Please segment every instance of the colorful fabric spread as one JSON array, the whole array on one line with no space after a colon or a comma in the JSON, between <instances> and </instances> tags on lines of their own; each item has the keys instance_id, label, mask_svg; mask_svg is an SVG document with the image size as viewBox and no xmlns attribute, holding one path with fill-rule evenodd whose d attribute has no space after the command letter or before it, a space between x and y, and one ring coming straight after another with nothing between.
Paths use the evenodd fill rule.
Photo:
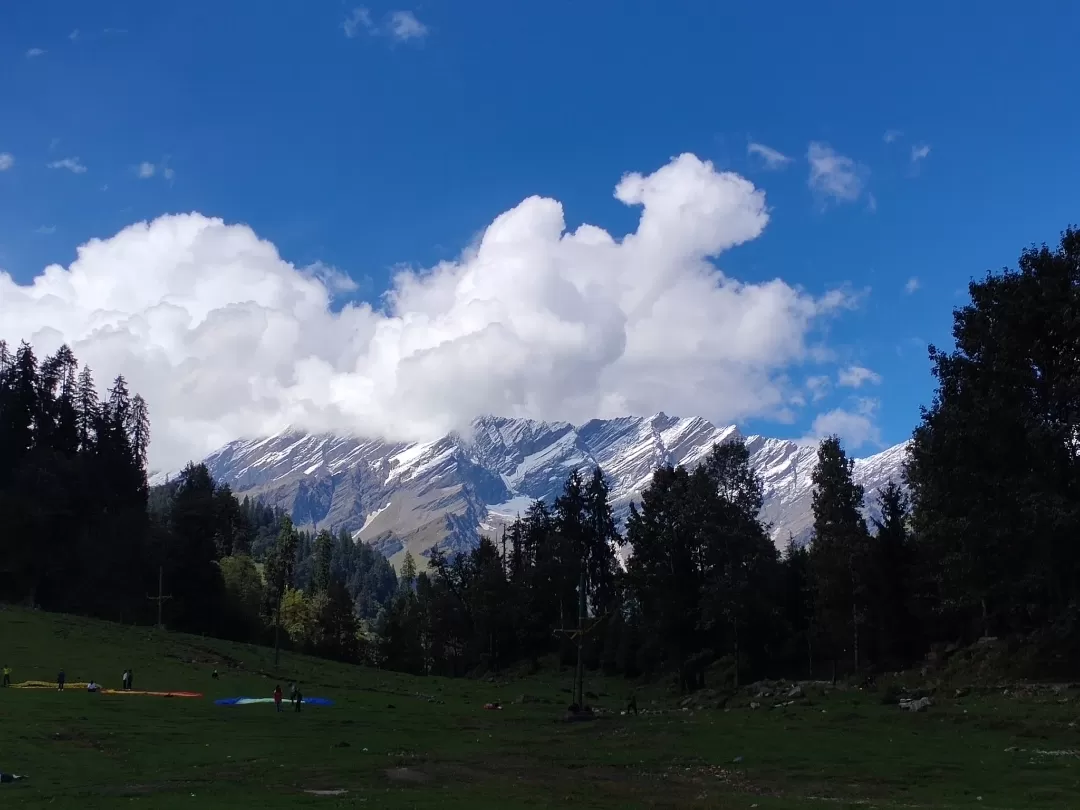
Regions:
<instances>
[{"instance_id":1,"label":"colorful fabric spread","mask_svg":"<svg viewBox=\"0 0 1080 810\"><path fill-rule=\"evenodd\" d=\"M274 699L270 697L260 698L239 697L218 699L214 701L216 705L225 706L245 705L254 704L266 704L273 703ZM300 700L302 705L321 706L330 706L334 705L332 700L316 697L304 697Z\"/></svg>"},{"instance_id":2,"label":"colorful fabric spread","mask_svg":"<svg viewBox=\"0 0 1080 810\"><path fill-rule=\"evenodd\" d=\"M155 691L123 690L105 689L101 690L102 694L117 695L137 695L167 697L196 698L203 698L203 693L184 691Z\"/></svg>"},{"instance_id":3,"label":"colorful fabric spread","mask_svg":"<svg viewBox=\"0 0 1080 810\"><path fill-rule=\"evenodd\" d=\"M204 693L185 691L155 691L133 690L99 689L94 693L113 695L131 695L192 698L202 698ZM17 684L13 684L11 688L38 689L46 689L57 690L56 682L32 681L26 681ZM90 683L66 682L65 690L77 691L79 690L86 691Z\"/></svg>"}]
</instances>

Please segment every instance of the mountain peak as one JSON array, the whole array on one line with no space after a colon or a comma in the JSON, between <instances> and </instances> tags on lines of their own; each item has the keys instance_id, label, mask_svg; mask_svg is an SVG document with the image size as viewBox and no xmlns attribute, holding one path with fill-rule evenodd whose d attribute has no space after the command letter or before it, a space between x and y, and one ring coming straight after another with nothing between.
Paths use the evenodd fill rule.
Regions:
<instances>
[{"instance_id":1,"label":"mountain peak","mask_svg":"<svg viewBox=\"0 0 1080 810\"><path fill-rule=\"evenodd\" d=\"M205 459L215 479L229 483L239 496L250 495L289 510L298 526L347 529L359 540L373 543L397 563L409 549L418 560L438 545L449 550L470 548L482 532L493 533L538 499L554 500L571 471L599 466L606 476L615 513L621 520L661 465L696 467L715 445L742 436L734 425L719 427L699 416L683 417L659 414L590 420L582 425L494 415L477 416L466 435L450 434L429 442L395 442L352 436L284 429L269 437L231 442ZM817 448L790 441L751 435L746 441L752 464L764 481L766 498L761 517L773 526L773 539L782 544L790 534L805 539L811 522L811 476ZM855 475L871 502L874 489L900 477L905 445L856 461Z\"/></svg>"}]
</instances>

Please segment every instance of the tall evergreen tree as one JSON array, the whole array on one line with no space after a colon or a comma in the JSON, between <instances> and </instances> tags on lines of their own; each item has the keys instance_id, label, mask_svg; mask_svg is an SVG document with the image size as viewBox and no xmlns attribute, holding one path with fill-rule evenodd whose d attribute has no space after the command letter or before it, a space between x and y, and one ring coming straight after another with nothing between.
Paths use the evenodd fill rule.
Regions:
<instances>
[{"instance_id":1,"label":"tall evergreen tree","mask_svg":"<svg viewBox=\"0 0 1080 810\"><path fill-rule=\"evenodd\" d=\"M904 490L895 482L890 482L878 493L879 517L872 520L877 530L871 546L872 559L868 574L871 583L870 596L870 621L875 637L877 657L897 669L906 666L912 659L918 635L912 610L912 599L914 560L909 529L908 499Z\"/></svg>"},{"instance_id":2,"label":"tall evergreen tree","mask_svg":"<svg viewBox=\"0 0 1080 810\"><path fill-rule=\"evenodd\" d=\"M1080 231L1067 229L1055 251L1044 246L1023 251L1017 267L969 284L970 304L953 311L954 351L929 348L938 391L914 433L907 472L913 503L913 526L923 567L923 583L931 589L924 601L936 605L936 623L962 637L1023 631L1068 614L1080 599L1080 548L1075 541L1080 524L1080 314Z\"/></svg>"},{"instance_id":3,"label":"tall evergreen tree","mask_svg":"<svg viewBox=\"0 0 1080 810\"><path fill-rule=\"evenodd\" d=\"M819 446L817 463L813 473L813 538L811 550L815 587L815 603L817 623L829 644L834 663L846 651L850 652L855 670L860 669L860 629L865 619L867 592L866 572L869 546L866 526L860 511L863 504L863 490L853 479L854 461L848 458L835 435L822 440Z\"/></svg>"}]
</instances>

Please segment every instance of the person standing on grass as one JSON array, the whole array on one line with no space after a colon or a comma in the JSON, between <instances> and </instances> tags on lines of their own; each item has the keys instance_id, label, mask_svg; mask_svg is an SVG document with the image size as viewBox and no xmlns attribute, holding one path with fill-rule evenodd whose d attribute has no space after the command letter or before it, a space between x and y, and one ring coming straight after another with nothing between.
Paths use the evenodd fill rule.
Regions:
<instances>
[{"instance_id":1,"label":"person standing on grass","mask_svg":"<svg viewBox=\"0 0 1080 810\"><path fill-rule=\"evenodd\" d=\"M11 674L12 670L10 666L4 664L3 670L3 674L2 687L6 688L11 685Z\"/></svg>"},{"instance_id":2,"label":"person standing on grass","mask_svg":"<svg viewBox=\"0 0 1080 810\"><path fill-rule=\"evenodd\" d=\"M130 691L132 689L133 681L133 670L130 668L128 668L127 673L127 682L126 689Z\"/></svg>"},{"instance_id":3,"label":"person standing on grass","mask_svg":"<svg viewBox=\"0 0 1080 810\"><path fill-rule=\"evenodd\" d=\"M300 713L303 700L303 696L299 688L297 688L293 699L294 711Z\"/></svg>"},{"instance_id":4,"label":"person standing on grass","mask_svg":"<svg viewBox=\"0 0 1080 810\"><path fill-rule=\"evenodd\" d=\"M281 704L283 696L282 690L279 684L274 689L273 697L277 712L281 712Z\"/></svg>"},{"instance_id":5,"label":"person standing on grass","mask_svg":"<svg viewBox=\"0 0 1080 810\"><path fill-rule=\"evenodd\" d=\"M298 686L296 682L290 682L290 688L289 697L291 701L295 706L298 690Z\"/></svg>"},{"instance_id":6,"label":"person standing on grass","mask_svg":"<svg viewBox=\"0 0 1080 810\"><path fill-rule=\"evenodd\" d=\"M58 674L57 679L58 691L63 691L65 683L66 677L65 673L63 669L61 669Z\"/></svg>"}]
</instances>

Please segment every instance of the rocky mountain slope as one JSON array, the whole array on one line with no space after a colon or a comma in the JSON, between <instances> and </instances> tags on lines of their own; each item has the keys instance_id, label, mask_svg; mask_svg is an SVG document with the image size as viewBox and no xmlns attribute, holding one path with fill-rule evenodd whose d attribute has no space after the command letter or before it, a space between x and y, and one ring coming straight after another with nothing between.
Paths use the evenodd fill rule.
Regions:
<instances>
[{"instance_id":1,"label":"rocky mountain slope","mask_svg":"<svg viewBox=\"0 0 1080 810\"><path fill-rule=\"evenodd\" d=\"M616 513L622 519L659 464L696 466L714 444L740 435L734 426L718 427L701 418L679 418L660 413L653 416L595 420L580 426L487 416L475 420L470 436L451 434L433 442L410 444L290 431L259 439L232 442L205 459L215 479L229 483L238 495L251 495L290 510L298 526L349 529L357 539L375 544L397 565L408 548L419 561L437 544L451 551L471 547L481 532L495 533L536 499L554 499L571 470L599 465L607 476ZM762 517L772 525L772 537L781 546L791 537L804 542L811 526L811 473L816 457L815 445L750 435L746 440L754 467L763 478L766 498ZM870 510L878 489L890 480L900 480L904 444L855 462L855 477L865 488Z\"/></svg>"}]
</instances>

